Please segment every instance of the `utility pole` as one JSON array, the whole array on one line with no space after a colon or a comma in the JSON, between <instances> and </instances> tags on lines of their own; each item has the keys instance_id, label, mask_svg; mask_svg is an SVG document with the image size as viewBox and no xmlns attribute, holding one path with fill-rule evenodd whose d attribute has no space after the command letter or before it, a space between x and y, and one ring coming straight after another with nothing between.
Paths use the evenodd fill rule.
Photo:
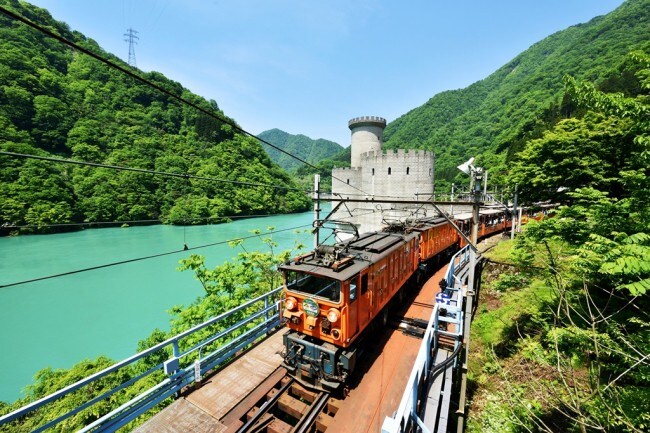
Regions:
<instances>
[{"instance_id":1,"label":"utility pole","mask_svg":"<svg viewBox=\"0 0 650 433\"><path fill-rule=\"evenodd\" d=\"M134 47L139 39L138 35L137 37L138 32L130 27L124 35L125 39L123 40L129 44L128 63L131 67L137 68L136 62L135 51Z\"/></svg>"},{"instance_id":2,"label":"utility pole","mask_svg":"<svg viewBox=\"0 0 650 433\"><path fill-rule=\"evenodd\" d=\"M512 218L511 235L511 239L514 239L514 235L516 230L517 214L517 202L518 194L517 190L519 185L515 185L514 198L513 205Z\"/></svg>"},{"instance_id":3,"label":"utility pole","mask_svg":"<svg viewBox=\"0 0 650 433\"><path fill-rule=\"evenodd\" d=\"M451 192L450 201L453 202L454 200L454 188L455 186L453 182L451 185ZM449 212L452 217L453 215L453 204L451 204L450 207L450 212Z\"/></svg>"},{"instance_id":4,"label":"utility pole","mask_svg":"<svg viewBox=\"0 0 650 433\"><path fill-rule=\"evenodd\" d=\"M318 248L319 242L320 213L320 175L315 173L314 178L314 232L314 249Z\"/></svg>"},{"instance_id":5,"label":"utility pole","mask_svg":"<svg viewBox=\"0 0 650 433\"><path fill-rule=\"evenodd\" d=\"M478 250L470 248L469 255L470 267L465 295L464 318L464 329L463 333L464 349L462 357L461 380L461 391L459 402L459 407L457 413L457 433L461 433L464 431L465 413L465 405L466 383L470 345L470 327L475 293L477 258ZM480 206L482 193L481 188L481 183L484 173L482 168L471 166L472 159L465 164L457 167L471 176L471 187L470 191L473 201L471 240L473 246L478 247L477 240L478 234Z\"/></svg>"},{"instance_id":6,"label":"utility pole","mask_svg":"<svg viewBox=\"0 0 650 433\"><path fill-rule=\"evenodd\" d=\"M473 188L471 192L473 203L471 239L472 244L478 248L477 239L478 241L479 214L481 198L481 184L483 173L481 168L473 168L471 171L472 182ZM471 248L470 255L470 271L467 290L473 292L475 283L475 278L476 256L478 252Z\"/></svg>"},{"instance_id":7,"label":"utility pole","mask_svg":"<svg viewBox=\"0 0 650 433\"><path fill-rule=\"evenodd\" d=\"M487 169L484 173L484 193L483 191L484 196L483 201L487 201L487 185L488 177L488 173Z\"/></svg>"}]
</instances>

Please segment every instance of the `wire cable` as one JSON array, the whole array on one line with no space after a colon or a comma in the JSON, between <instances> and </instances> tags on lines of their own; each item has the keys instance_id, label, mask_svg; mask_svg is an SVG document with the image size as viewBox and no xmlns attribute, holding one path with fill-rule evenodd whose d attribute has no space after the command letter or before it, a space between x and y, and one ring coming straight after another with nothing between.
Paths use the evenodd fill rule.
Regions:
<instances>
[{"instance_id":1,"label":"wire cable","mask_svg":"<svg viewBox=\"0 0 650 433\"><path fill-rule=\"evenodd\" d=\"M91 222L42 224L38 225L15 225L8 223L0 224L0 229L39 229L46 228L69 227L100 226L114 226L122 224L146 224L165 223L165 221L160 219L143 219L141 220L104 221ZM278 216L278 214L256 214L252 215L229 215L198 218L193 218L183 221L185 224L192 225L197 222L212 221L227 219L258 218L274 216ZM173 223L170 225L178 225ZM221 222L215 224L221 224Z\"/></svg>"},{"instance_id":2,"label":"wire cable","mask_svg":"<svg viewBox=\"0 0 650 433\"><path fill-rule=\"evenodd\" d=\"M88 162L75 160L19 153L4 151L0 151L0 155L48 161L50 162L63 163L126 171L136 172L155 175L159 175L178 178L204 180L216 182L227 183L238 185L267 187L277 189L300 191L304 193L311 193L311 191L298 188L260 183L255 182L239 181L202 176L185 173L174 173L155 170L145 169L123 166Z\"/></svg>"},{"instance_id":3,"label":"wire cable","mask_svg":"<svg viewBox=\"0 0 650 433\"><path fill-rule=\"evenodd\" d=\"M260 233L248 236L240 237L228 240L216 242L194 247L186 247L186 245L181 249L147 256L119 261L66 272L11 283L0 285L0 289L50 279L106 268L124 264L136 262L185 252L213 246L220 245L240 240L244 240L261 236L309 227L313 226L310 224L285 229L269 231L265 233Z\"/></svg>"},{"instance_id":4,"label":"wire cable","mask_svg":"<svg viewBox=\"0 0 650 433\"><path fill-rule=\"evenodd\" d=\"M0 5L0 12L62 43L91 57L112 68L116 69L130 77L153 88L170 97L185 104L214 119L230 126L241 133L256 139L265 144L318 171L318 167L287 151L245 130L233 121L227 118L219 116L213 111L206 109L191 101L176 94L128 69L89 50L53 32ZM349 186L365 194L361 189L351 185ZM341 179L332 176L332 178L344 183Z\"/></svg>"}]
</instances>

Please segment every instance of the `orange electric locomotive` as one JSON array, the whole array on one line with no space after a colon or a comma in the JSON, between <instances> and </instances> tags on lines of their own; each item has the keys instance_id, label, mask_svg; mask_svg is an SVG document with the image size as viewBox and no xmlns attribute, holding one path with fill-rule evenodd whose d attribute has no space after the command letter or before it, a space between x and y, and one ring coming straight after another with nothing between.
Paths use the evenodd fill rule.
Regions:
<instances>
[{"instance_id":1,"label":"orange electric locomotive","mask_svg":"<svg viewBox=\"0 0 650 433\"><path fill-rule=\"evenodd\" d=\"M421 221L401 233L385 232L370 232L333 246L320 246L310 253L299 257L279 268L285 275L286 298L283 314L289 329L284 336L284 366L298 379L312 387L331 390L338 389L347 379L354 369L359 347L358 342L364 331L375 317L381 316L385 325L388 314L387 304L402 288L408 280L415 277L421 263L457 248L458 238L450 224L443 218L432 218Z\"/></svg>"},{"instance_id":2,"label":"orange electric locomotive","mask_svg":"<svg viewBox=\"0 0 650 433\"><path fill-rule=\"evenodd\" d=\"M389 315L387 305L409 280L417 281L425 273L428 264L445 262L465 241L444 217L432 217L418 220L409 225L391 226L384 231L355 235L349 242L341 242L331 246L321 245L309 254L300 256L279 267L284 275L286 297L282 314L289 328L284 335L283 365L300 381L315 388L334 390L340 388L354 370L360 347L359 342L370 333L365 332L372 320L379 317L384 325ZM511 227L511 220L507 211L492 208L482 210L479 215L478 239ZM455 225L469 237L472 213L454 215Z\"/></svg>"}]
</instances>

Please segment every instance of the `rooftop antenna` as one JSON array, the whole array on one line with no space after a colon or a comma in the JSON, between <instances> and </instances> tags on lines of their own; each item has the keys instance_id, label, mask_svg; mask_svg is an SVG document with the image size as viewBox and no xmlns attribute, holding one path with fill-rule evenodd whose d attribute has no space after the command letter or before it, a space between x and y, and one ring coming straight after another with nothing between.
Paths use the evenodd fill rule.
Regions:
<instances>
[{"instance_id":1,"label":"rooftop antenna","mask_svg":"<svg viewBox=\"0 0 650 433\"><path fill-rule=\"evenodd\" d=\"M133 67L137 68L136 62L135 51L134 47L139 39L138 35L137 37L138 32L130 27L126 30L128 31L123 36L125 37L124 41L129 43L128 64Z\"/></svg>"}]
</instances>

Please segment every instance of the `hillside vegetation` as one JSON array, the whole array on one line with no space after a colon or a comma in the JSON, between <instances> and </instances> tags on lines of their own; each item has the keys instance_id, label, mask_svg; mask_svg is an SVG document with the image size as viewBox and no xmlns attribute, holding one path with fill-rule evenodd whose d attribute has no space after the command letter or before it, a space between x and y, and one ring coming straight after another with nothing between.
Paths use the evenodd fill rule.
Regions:
<instances>
[{"instance_id":1,"label":"hillside vegetation","mask_svg":"<svg viewBox=\"0 0 650 433\"><path fill-rule=\"evenodd\" d=\"M308 202L305 194L299 191L256 186L249 183L296 187L290 177L272 162L256 140L238 132L229 125L194 109L29 27L4 15L0 17L0 151L46 156L204 177L204 180L186 179L4 156L0 158L0 225L43 227L54 224L82 222L146 220L150 219L183 224L204 223L224 216L292 212L306 209ZM1 5L115 63L128 67L116 57L104 51L92 40L53 19L47 11L16 0L0 0ZM190 101L230 122L214 101L207 101L156 72L133 71L172 93ZM220 182L214 179L243 183Z\"/></svg>"},{"instance_id":2,"label":"hillside vegetation","mask_svg":"<svg viewBox=\"0 0 650 433\"><path fill-rule=\"evenodd\" d=\"M573 117L559 120L540 133L540 137L523 143L508 181L526 186L522 193L531 199L548 200L561 204L555 215L538 223L530 222L523 234L501 250L489 254L488 277L481 297L480 312L472 328L472 353L470 360L472 399L468 432L582 432L647 432L650 426L650 271L650 54L634 52L599 85L565 78L566 92L577 108ZM603 91L615 88L618 93Z\"/></svg>"},{"instance_id":3,"label":"hillside vegetation","mask_svg":"<svg viewBox=\"0 0 650 433\"><path fill-rule=\"evenodd\" d=\"M259 133L258 137L291 154L311 164L316 164L323 160L330 159L343 151L343 147L335 142L323 139L313 139L301 134L293 135L278 129L272 129ZM284 153L264 143L261 143L264 149L272 160L286 171L294 171L304 166L304 164Z\"/></svg>"},{"instance_id":4,"label":"hillside vegetation","mask_svg":"<svg viewBox=\"0 0 650 433\"><path fill-rule=\"evenodd\" d=\"M469 385L471 408L466 431L491 433L556 432L645 432L650 430L650 180L650 49L632 51L636 47L648 47L650 1L630 0L611 14L561 32L537 44L490 77L464 90L446 92L388 126L387 137L393 147L426 147L437 152L442 173L453 179L452 167L473 152L482 152L479 165L500 164L502 184L519 184L526 200L549 200L559 204L558 212L538 223L530 222L520 236L490 254L490 280L483 285L477 318L472 327ZM189 169L212 175L217 163L253 178L238 159L253 159L262 179L276 170L257 143L164 98L157 102L145 87L120 85L128 80L3 19L1 65L16 64L15 68L0 68L2 149L77 156L90 160L146 164L168 171ZM20 205L30 205L23 215L50 215L31 203L71 210L78 190L101 191L95 209L131 209L121 204L149 193L173 210L176 202L165 200L165 192L178 191L184 181L162 188L149 175L108 178L109 172L80 167L56 166L1 157L3 210L21 215ZM238 261L207 270L203 257L192 256L182 261L180 270L193 271L206 293L187 308L172 310L171 333L155 330L138 348L149 347L278 284L277 266L293 253L273 254L274 243L267 238L270 253L245 252ZM91 389L82 389L0 429L4 432L20 432L33 429L169 358L162 350L132 368L121 371ZM0 403L0 413L7 413L113 363L102 356L67 370L41 370L23 398L10 404ZM115 408L154 382L152 378L114 395L99 407L89 407L70 418L56 431L74 431ZM210 204L221 190L205 181L200 190L193 181L179 202ZM148 76L218 110L216 104L201 100L155 73ZM96 45L60 24L50 23L61 32L97 49ZM249 204L250 197L235 196L260 189L231 187L236 200ZM26 8L32 18L50 19L43 10ZM38 193L44 188L63 197L56 201ZM156 156L169 147L179 152L159 160ZM112 99L117 92L131 92L132 98ZM288 193L267 199L300 200ZM30 202L18 202L24 193L33 194ZM147 192L145 179L154 187L155 194ZM189 163L185 158L200 155L200 159ZM39 45L43 55L28 50ZM118 198L107 192L120 191Z\"/></svg>"},{"instance_id":5,"label":"hillside vegetation","mask_svg":"<svg viewBox=\"0 0 650 433\"><path fill-rule=\"evenodd\" d=\"M636 49L648 49L650 33L650 0L628 0L613 12L556 33L535 44L489 76L463 89L446 91L436 95L423 105L412 110L387 125L385 132L386 148L418 148L432 150L436 155L436 181L441 180L437 190L459 175L458 182L462 179L455 167L472 156L477 156L477 164L491 171L490 180L493 185L505 185L504 175L507 171L506 159L514 154L508 149L519 150L526 139L533 137L557 118L569 115L574 106L563 98L564 88L562 80L566 74L595 83L603 79L612 66L621 62L628 53Z\"/></svg>"}]
</instances>

